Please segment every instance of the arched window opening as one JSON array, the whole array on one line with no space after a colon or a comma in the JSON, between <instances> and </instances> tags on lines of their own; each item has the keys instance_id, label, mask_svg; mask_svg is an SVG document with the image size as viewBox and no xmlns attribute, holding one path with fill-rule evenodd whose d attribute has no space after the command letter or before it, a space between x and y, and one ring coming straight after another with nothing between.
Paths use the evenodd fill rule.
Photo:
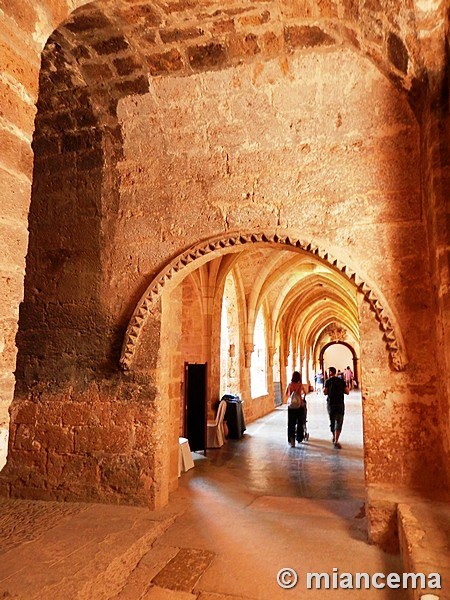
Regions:
<instances>
[{"instance_id":1,"label":"arched window opening","mask_svg":"<svg viewBox=\"0 0 450 600\"><path fill-rule=\"evenodd\" d=\"M255 323L254 336L254 350L251 357L251 395L253 399L267 394L267 354L265 328L265 322L262 309L260 309Z\"/></svg>"},{"instance_id":2,"label":"arched window opening","mask_svg":"<svg viewBox=\"0 0 450 600\"><path fill-rule=\"evenodd\" d=\"M280 345L279 332L277 332L277 336L274 355L273 356L273 365L272 369L274 392L274 402L275 406L281 405L283 401L283 396L281 380L281 374L280 351Z\"/></svg>"},{"instance_id":3,"label":"arched window opening","mask_svg":"<svg viewBox=\"0 0 450 600\"><path fill-rule=\"evenodd\" d=\"M220 395L227 393L239 393L240 380L239 371L239 326L237 300L236 288L233 276L230 272L226 278L222 302L221 325L220 360Z\"/></svg>"}]
</instances>

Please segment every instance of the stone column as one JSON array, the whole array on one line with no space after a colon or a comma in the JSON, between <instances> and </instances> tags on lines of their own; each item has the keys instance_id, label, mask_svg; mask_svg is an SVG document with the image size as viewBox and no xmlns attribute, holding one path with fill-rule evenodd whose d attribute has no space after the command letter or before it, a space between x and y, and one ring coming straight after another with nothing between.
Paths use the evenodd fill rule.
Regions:
<instances>
[{"instance_id":1,"label":"stone column","mask_svg":"<svg viewBox=\"0 0 450 600\"><path fill-rule=\"evenodd\" d=\"M251 356L254 350L254 345L255 344L246 342L244 346L245 356L245 367L249 369L251 366Z\"/></svg>"}]
</instances>

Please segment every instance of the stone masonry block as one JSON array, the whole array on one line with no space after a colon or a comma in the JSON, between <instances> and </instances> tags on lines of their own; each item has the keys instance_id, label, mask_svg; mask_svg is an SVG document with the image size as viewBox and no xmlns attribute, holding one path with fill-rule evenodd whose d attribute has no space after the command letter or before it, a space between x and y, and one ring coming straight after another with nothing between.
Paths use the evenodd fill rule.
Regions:
<instances>
[{"instance_id":1,"label":"stone masonry block","mask_svg":"<svg viewBox=\"0 0 450 600\"><path fill-rule=\"evenodd\" d=\"M134 424L145 426L147 428L155 422L156 418L155 410L156 411L155 406L150 406L146 404L139 404L135 406L134 415Z\"/></svg>"},{"instance_id":2,"label":"stone masonry block","mask_svg":"<svg viewBox=\"0 0 450 600\"><path fill-rule=\"evenodd\" d=\"M288 47L292 49L331 45L335 43L335 41L332 37L316 26L292 26L285 29L285 40Z\"/></svg>"},{"instance_id":3,"label":"stone masonry block","mask_svg":"<svg viewBox=\"0 0 450 600\"><path fill-rule=\"evenodd\" d=\"M174 17L178 17L178 13L188 11L199 4L194 0L175 0L170 2L166 2L164 5L164 10L166 14L170 15L174 15Z\"/></svg>"},{"instance_id":4,"label":"stone masonry block","mask_svg":"<svg viewBox=\"0 0 450 600\"><path fill-rule=\"evenodd\" d=\"M61 427L62 423L62 419L61 414L63 405L64 405L60 398L56 398L58 399L38 401L37 406L37 418L36 422L38 427L42 427L44 425L49 425L59 427Z\"/></svg>"},{"instance_id":5,"label":"stone masonry block","mask_svg":"<svg viewBox=\"0 0 450 600\"><path fill-rule=\"evenodd\" d=\"M26 3L21 2L21 0L2 0L0 3L0 7L5 14L9 16L19 27L19 28L30 35L35 29L35 24L37 20L37 14L33 6Z\"/></svg>"},{"instance_id":6,"label":"stone masonry block","mask_svg":"<svg viewBox=\"0 0 450 600\"><path fill-rule=\"evenodd\" d=\"M43 425L36 428L35 436L32 447L55 452L59 454L65 454L72 453L74 449L74 432L67 428L55 425Z\"/></svg>"},{"instance_id":7,"label":"stone masonry block","mask_svg":"<svg viewBox=\"0 0 450 600\"><path fill-rule=\"evenodd\" d=\"M64 404L62 411L62 425L65 427L76 426L80 426L88 424L92 412L92 408L87 404L79 402L68 402Z\"/></svg>"},{"instance_id":8,"label":"stone masonry block","mask_svg":"<svg viewBox=\"0 0 450 600\"><path fill-rule=\"evenodd\" d=\"M78 15L70 22L65 25L65 28L74 33L82 33L104 29L108 28L111 24L110 20L100 11L93 10L85 14Z\"/></svg>"},{"instance_id":9,"label":"stone masonry block","mask_svg":"<svg viewBox=\"0 0 450 600\"><path fill-rule=\"evenodd\" d=\"M252 27L268 23L271 18L271 14L269 10L263 10L260 12L240 17L238 19L239 24L244 27L248 27L248 26Z\"/></svg>"},{"instance_id":10,"label":"stone masonry block","mask_svg":"<svg viewBox=\"0 0 450 600\"><path fill-rule=\"evenodd\" d=\"M129 498L131 499L145 495L144 490L145 488L149 489L152 484L151 476L148 480L144 474L150 469L146 463L145 467L143 463L147 457L141 458L130 456L117 456L119 455L100 461L100 473L102 485L124 495L124 498ZM150 500L147 495L147 502Z\"/></svg>"},{"instance_id":11,"label":"stone masonry block","mask_svg":"<svg viewBox=\"0 0 450 600\"><path fill-rule=\"evenodd\" d=\"M132 80L122 81L116 84L116 88L121 94L126 95L144 94L148 92L149 87L147 77L143 76L139 76Z\"/></svg>"},{"instance_id":12,"label":"stone masonry block","mask_svg":"<svg viewBox=\"0 0 450 600\"><path fill-rule=\"evenodd\" d=\"M339 0L317 0L317 9L321 17L334 18L338 17L338 10Z\"/></svg>"},{"instance_id":13,"label":"stone masonry block","mask_svg":"<svg viewBox=\"0 0 450 600\"><path fill-rule=\"evenodd\" d=\"M116 454L123 454L132 450L133 442L133 435L130 427L125 428L110 425L109 427L82 427L76 428L75 435L75 452L79 454L99 452L99 453Z\"/></svg>"},{"instance_id":14,"label":"stone masonry block","mask_svg":"<svg viewBox=\"0 0 450 600\"><path fill-rule=\"evenodd\" d=\"M159 26L161 22L161 17L155 9L151 5L144 3L135 4L128 10L124 11L124 16L128 23L141 26L146 29Z\"/></svg>"},{"instance_id":15,"label":"stone masonry block","mask_svg":"<svg viewBox=\"0 0 450 600\"><path fill-rule=\"evenodd\" d=\"M32 146L36 157L43 158L41 157L51 155L56 156L60 151L60 136L44 136L40 135L34 137Z\"/></svg>"},{"instance_id":16,"label":"stone masonry block","mask_svg":"<svg viewBox=\"0 0 450 600\"><path fill-rule=\"evenodd\" d=\"M96 457L88 456L82 456L70 454L63 455L48 451L48 480L50 485L60 486L62 482L69 488L74 485L80 486L83 483L90 487L99 487L99 472L98 461Z\"/></svg>"},{"instance_id":17,"label":"stone masonry block","mask_svg":"<svg viewBox=\"0 0 450 600\"><path fill-rule=\"evenodd\" d=\"M225 64L228 58L226 49L222 44L216 43L211 43L206 45L201 45L187 48L187 52L189 63L192 69L200 71L222 66Z\"/></svg>"},{"instance_id":18,"label":"stone masonry block","mask_svg":"<svg viewBox=\"0 0 450 600\"><path fill-rule=\"evenodd\" d=\"M133 56L128 56L124 58L118 58L114 59L113 63L119 75L130 75L141 67L141 65L137 58Z\"/></svg>"},{"instance_id":19,"label":"stone masonry block","mask_svg":"<svg viewBox=\"0 0 450 600\"><path fill-rule=\"evenodd\" d=\"M22 270L24 267L25 257L28 244L28 231L26 227L26 221L19 219L11 220L0 221L0 253L1 257L0 269L9 266L18 267Z\"/></svg>"},{"instance_id":20,"label":"stone masonry block","mask_svg":"<svg viewBox=\"0 0 450 600\"><path fill-rule=\"evenodd\" d=\"M125 427L134 420L136 410L139 409L139 405L131 404L123 402L111 402L110 408L111 422L115 425L121 427Z\"/></svg>"},{"instance_id":21,"label":"stone masonry block","mask_svg":"<svg viewBox=\"0 0 450 600\"><path fill-rule=\"evenodd\" d=\"M14 79L24 86L28 93L33 99L37 99L38 87L39 61L37 55L30 48L30 47L15 37L9 46L4 40L0 40L0 71L7 73L14 81Z\"/></svg>"},{"instance_id":22,"label":"stone masonry block","mask_svg":"<svg viewBox=\"0 0 450 600\"><path fill-rule=\"evenodd\" d=\"M24 483L27 488L33 481L33 487L42 488L46 475L46 456L43 452L41 454L34 452L22 449L15 450L13 454L8 454L8 461L1 475L7 475L10 470L14 470L14 478L12 482L12 487L18 486L15 489L20 489ZM12 497L21 497L16 495L12 494Z\"/></svg>"},{"instance_id":23,"label":"stone masonry block","mask_svg":"<svg viewBox=\"0 0 450 600\"><path fill-rule=\"evenodd\" d=\"M85 63L83 66L83 72L87 80L92 82L92 83L96 82L100 79L106 81L114 77L113 71L109 65L102 62L95 62Z\"/></svg>"},{"instance_id":24,"label":"stone masonry block","mask_svg":"<svg viewBox=\"0 0 450 600\"><path fill-rule=\"evenodd\" d=\"M298 18L302 19L309 18L316 16L315 8L316 0L305 0L301 2L297 0L285 0L281 5L281 10L284 17L288 19L294 18Z\"/></svg>"},{"instance_id":25,"label":"stone masonry block","mask_svg":"<svg viewBox=\"0 0 450 600\"><path fill-rule=\"evenodd\" d=\"M96 169L101 169L104 164L104 155L102 149L99 148L94 150L88 150L81 154L77 155L77 164L78 168L82 171L89 171L91 172ZM99 175L100 177L100 170Z\"/></svg>"},{"instance_id":26,"label":"stone masonry block","mask_svg":"<svg viewBox=\"0 0 450 600\"><path fill-rule=\"evenodd\" d=\"M257 55L261 52L261 45L258 36L252 33L246 33L244 34L232 34L229 38L227 43L229 50L228 50L230 59L238 58Z\"/></svg>"},{"instance_id":27,"label":"stone masonry block","mask_svg":"<svg viewBox=\"0 0 450 600\"><path fill-rule=\"evenodd\" d=\"M17 176L0 168L0 187L2 191L2 216L8 219L16 220L21 223L26 227L30 201L31 187L30 183ZM0 274L3 261L0 258ZM22 288L23 286L23 278L22 280Z\"/></svg>"},{"instance_id":28,"label":"stone masonry block","mask_svg":"<svg viewBox=\"0 0 450 600\"><path fill-rule=\"evenodd\" d=\"M130 46L124 36L115 36L103 41L99 42L93 44L93 48L101 55L108 55L115 54L119 52L127 50Z\"/></svg>"},{"instance_id":29,"label":"stone masonry block","mask_svg":"<svg viewBox=\"0 0 450 600\"><path fill-rule=\"evenodd\" d=\"M31 179L33 160L33 156L31 146L25 141L17 137L8 131L4 130L0 130L0 145L2 148L1 165L13 172L23 174Z\"/></svg>"},{"instance_id":30,"label":"stone masonry block","mask_svg":"<svg viewBox=\"0 0 450 600\"><path fill-rule=\"evenodd\" d=\"M170 51L163 53L159 53L146 56L146 61L149 68L149 73L153 76L166 73L171 73L179 71L185 66L180 52L176 49L171 49Z\"/></svg>"},{"instance_id":31,"label":"stone masonry block","mask_svg":"<svg viewBox=\"0 0 450 600\"><path fill-rule=\"evenodd\" d=\"M184 40L188 40L197 38L202 37L204 33L203 29L196 27L189 27L182 29L174 29L160 30L159 35L160 33L161 40L165 43L180 42Z\"/></svg>"},{"instance_id":32,"label":"stone masonry block","mask_svg":"<svg viewBox=\"0 0 450 600\"><path fill-rule=\"evenodd\" d=\"M17 90L10 84L0 82L0 96L2 103L2 117L11 123L27 135L31 137L34 129L34 120L36 113L36 107L32 104L24 101Z\"/></svg>"},{"instance_id":33,"label":"stone masonry block","mask_svg":"<svg viewBox=\"0 0 450 600\"><path fill-rule=\"evenodd\" d=\"M22 424L27 424L31 425L36 423L37 406L36 403L29 401L25 400L23 401L17 401L12 405L11 410L11 418L17 425Z\"/></svg>"},{"instance_id":34,"label":"stone masonry block","mask_svg":"<svg viewBox=\"0 0 450 600\"><path fill-rule=\"evenodd\" d=\"M284 38L282 34L277 34L271 31L268 31L263 34L260 39L260 43L262 50L263 54L268 57L273 57L278 56L284 46Z\"/></svg>"},{"instance_id":35,"label":"stone masonry block","mask_svg":"<svg viewBox=\"0 0 450 600\"><path fill-rule=\"evenodd\" d=\"M147 455L151 454L152 439L154 435L153 430L146 425L135 424L134 429L134 450L138 452L142 452ZM150 456L149 458L149 465L151 462Z\"/></svg>"},{"instance_id":36,"label":"stone masonry block","mask_svg":"<svg viewBox=\"0 0 450 600\"><path fill-rule=\"evenodd\" d=\"M35 426L28 424L19 424L16 429L15 434L13 438L13 448L16 450L25 450L29 451L33 450L33 441L35 438Z\"/></svg>"},{"instance_id":37,"label":"stone masonry block","mask_svg":"<svg viewBox=\"0 0 450 600\"><path fill-rule=\"evenodd\" d=\"M227 33L234 32L235 30L235 23L233 19L226 18L221 20L215 21L209 25L209 29L211 34L215 35L220 36Z\"/></svg>"}]
</instances>

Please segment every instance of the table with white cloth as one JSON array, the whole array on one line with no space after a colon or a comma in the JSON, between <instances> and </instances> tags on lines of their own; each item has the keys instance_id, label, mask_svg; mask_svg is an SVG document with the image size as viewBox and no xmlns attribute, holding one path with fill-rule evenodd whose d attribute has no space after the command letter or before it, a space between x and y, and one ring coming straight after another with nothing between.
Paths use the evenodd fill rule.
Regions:
<instances>
[{"instance_id":1,"label":"table with white cloth","mask_svg":"<svg viewBox=\"0 0 450 600\"><path fill-rule=\"evenodd\" d=\"M178 465L178 476L180 477L181 473L187 471L195 466L192 456L189 444L188 439L183 437L179 437L179 442Z\"/></svg>"}]
</instances>

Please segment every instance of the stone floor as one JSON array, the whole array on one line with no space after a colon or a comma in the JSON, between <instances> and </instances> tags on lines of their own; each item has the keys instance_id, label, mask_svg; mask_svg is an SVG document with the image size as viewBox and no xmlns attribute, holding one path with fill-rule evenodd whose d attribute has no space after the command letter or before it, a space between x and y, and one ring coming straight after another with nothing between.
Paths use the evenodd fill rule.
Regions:
<instances>
[{"instance_id":1,"label":"stone floor","mask_svg":"<svg viewBox=\"0 0 450 600\"><path fill-rule=\"evenodd\" d=\"M333 587L332 573L382 573L403 572L399 556L386 554L367 543L364 510L364 482L362 457L361 402L359 394L353 391L347 403L341 451L331 445L323 396L308 395L309 441L293 449L288 446L286 436L286 409L282 406L269 415L249 425L242 440L228 440L222 449L208 450L206 457L195 453L195 468L181 475L179 488L164 511L151 512L143 508L96 505L0 500L0 598L16 599L139 600L230 600L234 598L273 600L289 597L345 599L407 600L406 591L401 589L347 589L335 586L328 590L307 589L307 572L329 573ZM295 569L299 580L294 590L283 589L277 583L277 573L286 568ZM285 581L292 581L288 572Z\"/></svg>"}]
</instances>

